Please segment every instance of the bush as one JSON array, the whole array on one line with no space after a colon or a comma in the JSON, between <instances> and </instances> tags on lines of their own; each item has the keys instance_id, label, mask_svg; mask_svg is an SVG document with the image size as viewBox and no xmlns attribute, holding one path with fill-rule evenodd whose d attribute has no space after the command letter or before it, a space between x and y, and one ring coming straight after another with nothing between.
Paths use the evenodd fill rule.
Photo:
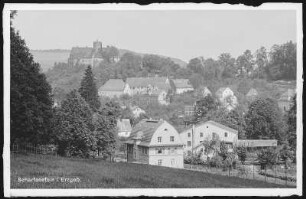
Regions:
<instances>
[{"instance_id":1,"label":"bush","mask_svg":"<svg viewBox=\"0 0 306 199\"><path fill-rule=\"evenodd\" d=\"M211 158L209 162L209 165L212 167L218 167L219 168L223 166L223 164L222 157L218 156L215 156Z\"/></svg>"},{"instance_id":2,"label":"bush","mask_svg":"<svg viewBox=\"0 0 306 199\"><path fill-rule=\"evenodd\" d=\"M277 151L273 148L267 148L269 149L264 149L258 152L257 155L257 159L259 162L261 166L261 169L265 169L267 167L265 166L270 166L275 165L277 161L278 155Z\"/></svg>"},{"instance_id":3,"label":"bush","mask_svg":"<svg viewBox=\"0 0 306 199\"><path fill-rule=\"evenodd\" d=\"M250 173L250 169L247 167L243 165L242 166L238 166L237 168L239 177L240 176L245 175L246 176Z\"/></svg>"}]
</instances>

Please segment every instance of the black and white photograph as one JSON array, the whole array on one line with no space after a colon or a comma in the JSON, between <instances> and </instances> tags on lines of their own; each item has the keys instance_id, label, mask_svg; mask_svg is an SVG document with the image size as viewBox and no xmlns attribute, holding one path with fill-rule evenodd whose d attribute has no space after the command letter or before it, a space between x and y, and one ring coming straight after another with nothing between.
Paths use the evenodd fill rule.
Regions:
<instances>
[{"instance_id":1,"label":"black and white photograph","mask_svg":"<svg viewBox=\"0 0 306 199\"><path fill-rule=\"evenodd\" d=\"M302 3L266 3L256 7L241 5L203 3L199 4L157 4L143 5L121 4L5 4L3 12L4 62L3 72L4 82L4 189L6 197L25 196L245 196L286 196L302 194L303 124L302 120L303 60Z\"/></svg>"}]
</instances>

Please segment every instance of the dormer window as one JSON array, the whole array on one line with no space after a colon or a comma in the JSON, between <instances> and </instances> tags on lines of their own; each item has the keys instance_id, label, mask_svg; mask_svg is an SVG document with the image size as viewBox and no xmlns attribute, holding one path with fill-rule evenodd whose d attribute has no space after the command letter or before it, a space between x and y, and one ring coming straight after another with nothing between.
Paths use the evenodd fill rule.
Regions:
<instances>
[{"instance_id":1,"label":"dormer window","mask_svg":"<svg viewBox=\"0 0 306 199\"><path fill-rule=\"evenodd\" d=\"M158 137L158 143L161 143L162 141L162 137Z\"/></svg>"},{"instance_id":2,"label":"dormer window","mask_svg":"<svg viewBox=\"0 0 306 199\"><path fill-rule=\"evenodd\" d=\"M224 134L224 137L228 137L228 133L226 131Z\"/></svg>"},{"instance_id":3,"label":"dormer window","mask_svg":"<svg viewBox=\"0 0 306 199\"><path fill-rule=\"evenodd\" d=\"M170 142L174 142L174 136L170 136Z\"/></svg>"},{"instance_id":4,"label":"dormer window","mask_svg":"<svg viewBox=\"0 0 306 199\"><path fill-rule=\"evenodd\" d=\"M200 136L201 137L203 137L203 133L201 131Z\"/></svg>"}]
</instances>

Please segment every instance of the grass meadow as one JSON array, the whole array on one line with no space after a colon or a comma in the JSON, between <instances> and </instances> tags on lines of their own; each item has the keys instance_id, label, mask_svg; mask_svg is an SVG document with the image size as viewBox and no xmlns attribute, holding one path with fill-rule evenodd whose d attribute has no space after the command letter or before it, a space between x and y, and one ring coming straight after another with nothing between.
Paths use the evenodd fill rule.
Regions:
<instances>
[{"instance_id":1,"label":"grass meadow","mask_svg":"<svg viewBox=\"0 0 306 199\"><path fill-rule=\"evenodd\" d=\"M268 188L285 187L281 185L266 183L266 182L219 175L187 170L148 165L121 162L117 163L108 162L100 159L90 159L68 158L44 155L16 154L11 155L11 188L100 188ZM39 178L58 179L50 182L31 182L21 181L26 178ZM68 180L58 180L63 178ZM74 179L80 179L76 182Z\"/></svg>"}]
</instances>

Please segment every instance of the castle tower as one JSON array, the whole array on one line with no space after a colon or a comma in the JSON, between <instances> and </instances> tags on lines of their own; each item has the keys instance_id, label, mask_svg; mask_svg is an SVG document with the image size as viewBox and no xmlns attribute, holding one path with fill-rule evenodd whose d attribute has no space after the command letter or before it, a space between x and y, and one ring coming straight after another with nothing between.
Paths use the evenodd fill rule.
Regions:
<instances>
[{"instance_id":1,"label":"castle tower","mask_svg":"<svg viewBox=\"0 0 306 199\"><path fill-rule=\"evenodd\" d=\"M102 49L102 42L101 42L97 40L98 41L94 41L93 44L93 48L95 52L97 52Z\"/></svg>"}]
</instances>

